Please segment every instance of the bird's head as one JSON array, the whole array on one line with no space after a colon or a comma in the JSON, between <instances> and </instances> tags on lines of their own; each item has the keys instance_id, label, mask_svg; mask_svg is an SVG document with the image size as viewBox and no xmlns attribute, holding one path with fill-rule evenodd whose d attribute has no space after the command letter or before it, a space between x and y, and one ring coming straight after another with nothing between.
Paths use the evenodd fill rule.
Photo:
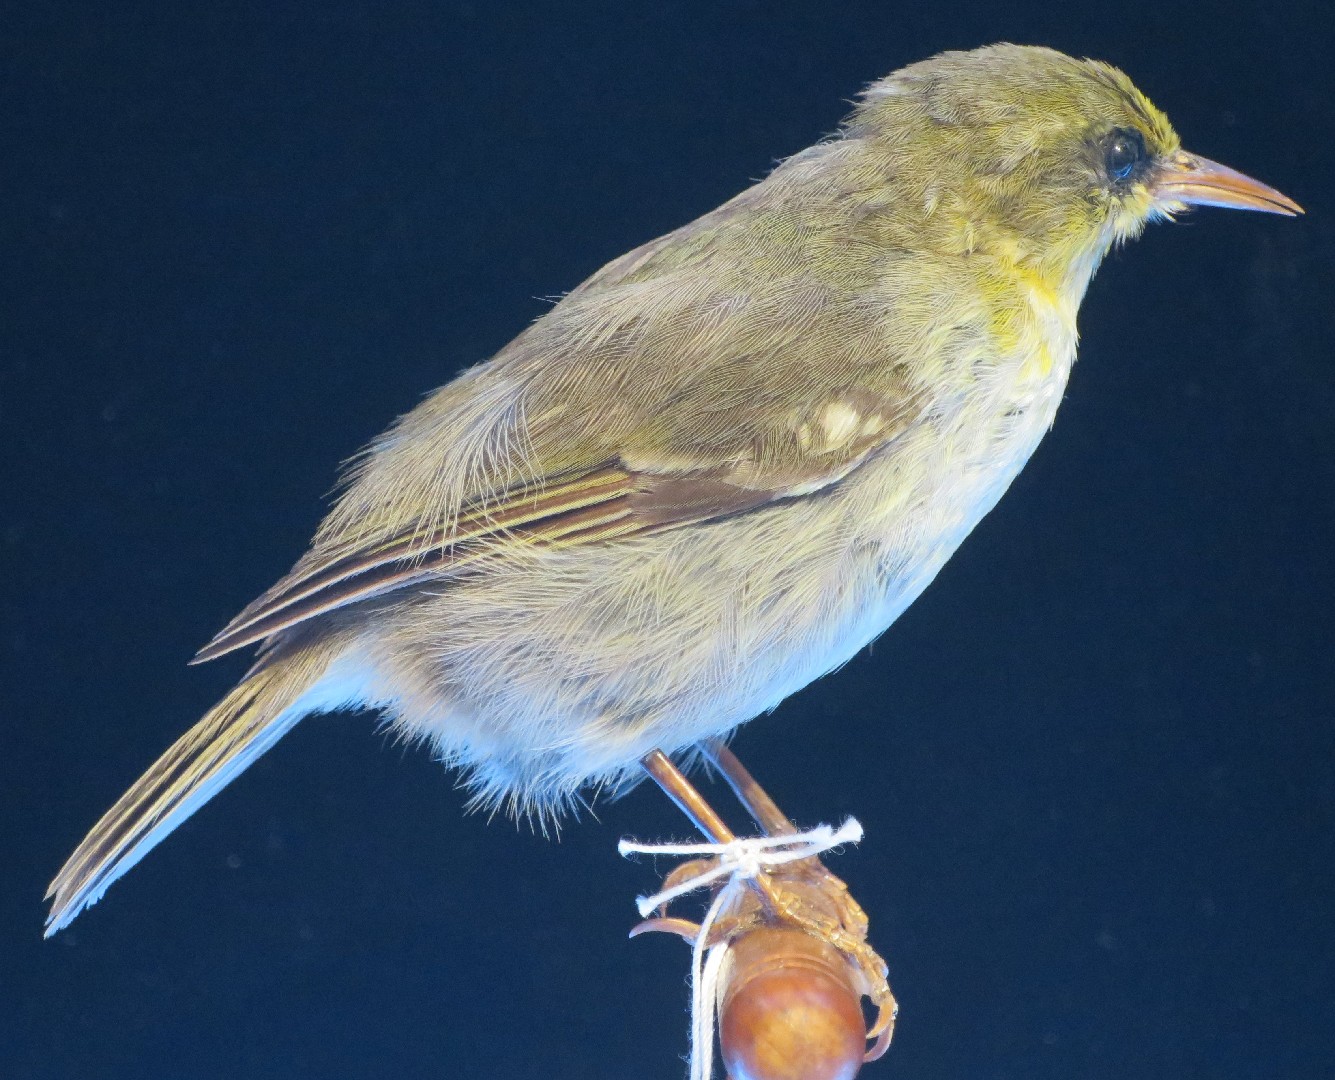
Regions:
<instances>
[{"instance_id":1,"label":"bird's head","mask_svg":"<svg viewBox=\"0 0 1335 1080\"><path fill-rule=\"evenodd\" d=\"M1110 245L1138 234L1150 220L1173 215L1195 205L1213 205L1293 215L1302 209L1282 193L1231 169L1183 150L1170 121L1117 69L1097 61L1076 59L1050 49L1002 44L967 52L949 52L905 68L868 87L846 133L875 143L896 188L916 201L926 236L949 249L991 251L1003 257L1029 262L1054 282L1082 289Z\"/></svg>"}]
</instances>

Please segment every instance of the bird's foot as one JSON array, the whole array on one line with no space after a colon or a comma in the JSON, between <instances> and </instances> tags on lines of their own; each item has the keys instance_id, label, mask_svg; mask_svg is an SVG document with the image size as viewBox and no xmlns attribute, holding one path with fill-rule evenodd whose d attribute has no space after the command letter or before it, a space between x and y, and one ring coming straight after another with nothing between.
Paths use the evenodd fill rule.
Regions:
<instances>
[{"instance_id":1,"label":"bird's foot","mask_svg":"<svg viewBox=\"0 0 1335 1080\"><path fill-rule=\"evenodd\" d=\"M642 851L696 857L669 872L660 891L640 904L644 919L630 933L669 932L682 937L693 946L694 1024L718 1012L722 1049L735 1076L852 1076L861 1061L879 1058L892 1038L897 1006L887 980L887 964L868 942L868 918L842 881L825 867L818 854L861 836L861 827L851 820L839 831L824 827L801 834L725 745L713 742L703 750L767 837L738 839L714 809L660 750L643 758L644 769L709 839L707 845L623 845L623 852ZM708 887L713 895L706 916L699 923L667 913L670 903L681 895ZM789 1062L778 1071L751 1068L747 1061L761 1051ZM693 1058L712 1044L712 1020L704 1036L693 1026ZM867 997L877 1015L868 1026L860 1001Z\"/></svg>"},{"instance_id":2,"label":"bird's foot","mask_svg":"<svg viewBox=\"0 0 1335 1080\"><path fill-rule=\"evenodd\" d=\"M664 879L658 896L680 892L701 879L715 882L713 896L735 884L749 887L738 888L708 926L669 914L667 899L658 905L654 914L631 929L631 937L650 932L670 932L709 951L722 945L734 950L749 940L763 941L770 955L751 961L783 968L801 960L791 960L783 954L792 947L793 938L761 931L795 931L829 945L846 969L847 983L855 996L866 996L877 1014L865 1034L870 1043L865 1060L873 1060L885 1052L892 1035L897 1006L887 980L887 964L868 942L868 918L841 878L830 872L816 856L750 870L745 877L733 877L725 867L728 854L692 859L674 868Z\"/></svg>"}]
</instances>

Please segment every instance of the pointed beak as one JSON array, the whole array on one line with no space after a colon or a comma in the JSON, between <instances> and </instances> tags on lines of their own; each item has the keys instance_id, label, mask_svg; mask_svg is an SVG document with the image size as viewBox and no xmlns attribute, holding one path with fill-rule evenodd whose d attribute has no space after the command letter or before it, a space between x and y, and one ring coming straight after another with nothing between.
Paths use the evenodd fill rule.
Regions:
<instances>
[{"instance_id":1,"label":"pointed beak","mask_svg":"<svg viewBox=\"0 0 1335 1080\"><path fill-rule=\"evenodd\" d=\"M1205 205L1266 212L1295 216L1304 212L1295 201L1273 188L1242 173L1205 158L1182 151L1174 155L1170 162L1160 167L1151 187L1156 199L1166 204Z\"/></svg>"}]
</instances>

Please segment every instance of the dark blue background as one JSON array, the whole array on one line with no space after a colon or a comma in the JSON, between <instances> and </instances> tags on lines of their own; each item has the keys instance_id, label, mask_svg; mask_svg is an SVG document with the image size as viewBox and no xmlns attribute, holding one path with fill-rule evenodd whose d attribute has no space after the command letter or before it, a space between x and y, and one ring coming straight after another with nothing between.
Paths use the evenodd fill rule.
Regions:
<instances>
[{"instance_id":1,"label":"dark blue background","mask_svg":"<svg viewBox=\"0 0 1335 1080\"><path fill-rule=\"evenodd\" d=\"M187 670L191 651L294 560L318 519L338 462L461 366L484 358L603 261L708 209L835 125L862 83L938 50L1011 38L1117 61L1171 114L1190 147L1273 182L1309 207L1303 221L1209 211L1152 233L1105 266L1082 313L1083 351L1055 430L1000 508L876 649L742 733L737 749L801 822L860 816L869 838L835 863L869 910L903 1007L900 1035L869 1077L1072 1078L1312 1077L1328 1073L1333 1031L1332 547L1335 537L1332 35L1328 4L1200 4L622 3L42 4L5 14L0 38L0 417L4 476L0 509L0 821L0 1076L25 1078L680 1077L686 1034L685 949L674 940L624 940L653 867L617 859L616 837L683 835L683 824L646 788L550 843L462 812L451 778L417 752L400 752L363 716L308 721L53 942L40 942L43 886L97 815L245 668L242 657Z\"/></svg>"}]
</instances>

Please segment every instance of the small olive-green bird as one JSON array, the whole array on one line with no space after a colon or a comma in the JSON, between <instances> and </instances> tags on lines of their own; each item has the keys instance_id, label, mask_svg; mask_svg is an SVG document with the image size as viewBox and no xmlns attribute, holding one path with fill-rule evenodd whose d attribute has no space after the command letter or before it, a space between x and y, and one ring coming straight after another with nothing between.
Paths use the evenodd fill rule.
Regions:
<instances>
[{"instance_id":1,"label":"small olive-green bird","mask_svg":"<svg viewBox=\"0 0 1335 1080\"><path fill-rule=\"evenodd\" d=\"M99 821L52 882L48 934L60 928L308 713L370 707L465 773L479 803L543 817L557 814L588 788L624 786L653 749L675 754L722 736L853 656L910 605L1011 482L1052 422L1076 353L1076 310L1102 257L1149 222L1201 204L1293 214L1301 208L1274 189L1183 149L1167 119L1118 69L1043 48L1001 45L929 58L869 86L838 133L795 155L723 206L603 267L488 361L463 373L399 420L354 463L342 494L295 568L232 621L199 655L200 661L258 644L259 657L239 685L165 753Z\"/></svg>"}]
</instances>

